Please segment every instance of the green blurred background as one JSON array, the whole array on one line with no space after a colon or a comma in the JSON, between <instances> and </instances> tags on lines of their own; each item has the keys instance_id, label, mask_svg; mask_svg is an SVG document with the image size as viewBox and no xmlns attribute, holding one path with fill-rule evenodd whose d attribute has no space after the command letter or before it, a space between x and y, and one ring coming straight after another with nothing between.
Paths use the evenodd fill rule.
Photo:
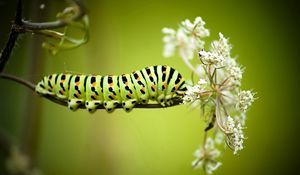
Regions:
<instances>
[{"instance_id":1,"label":"green blurred background","mask_svg":"<svg viewBox=\"0 0 300 175\"><path fill-rule=\"evenodd\" d=\"M26 33L19 42L4 72L10 73L37 82L43 75L58 72L70 71L82 73L113 74L125 73L151 65L166 64L175 67L187 77L191 76L189 71L178 57L167 59L163 58L162 53L163 46L161 28L166 27L176 28L178 23L187 18L192 20L197 16L201 16L206 22L211 34L209 41L218 37L218 32L222 32L234 46L232 55L238 55L238 61L246 67L243 80L243 88L256 90L258 98L248 113L245 149L236 156L227 148L221 159L223 164L214 174L279 174L300 173L298 168L299 160L299 96L299 15L300 5L295 1L287 1L189 0L142 0L113 1L109 0L85 0L90 20L90 41L85 45L77 49L61 52L56 56L52 56L44 51L40 45L41 38ZM202 140L204 126L198 110L190 111L184 105L165 109L135 109L128 114L120 109L109 115L102 109L92 115L84 110L73 112L64 107L41 98L26 88L10 81L0 79L0 129L11 136L14 142L20 146L22 150L32 157L33 162L45 175L79 175L83 174L128 175L151 174L164 175L203 174L202 170L193 170L190 163L194 158L192 154ZM67 5L61 1L24 0L25 19L40 20L54 19L55 14ZM16 2L0 0L1 21L0 36L1 46L6 42ZM1 154L1 168L4 167L5 154ZM39 9L41 3L46 5L45 9Z\"/></svg>"}]
</instances>

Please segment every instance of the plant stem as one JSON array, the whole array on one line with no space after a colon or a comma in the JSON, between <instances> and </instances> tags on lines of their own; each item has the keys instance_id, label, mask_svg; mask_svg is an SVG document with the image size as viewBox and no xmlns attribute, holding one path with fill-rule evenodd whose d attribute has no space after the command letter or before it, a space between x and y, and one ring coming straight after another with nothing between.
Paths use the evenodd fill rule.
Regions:
<instances>
[{"instance_id":1,"label":"plant stem","mask_svg":"<svg viewBox=\"0 0 300 175\"><path fill-rule=\"evenodd\" d=\"M188 59L181 57L184 62L189 69L197 75L199 76L197 73L196 69L195 68L188 60Z\"/></svg>"},{"instance_id":2,"label":"plant stem","mask_svg":"<svg viewBox=\"0 0 300 175\"><path fill-rule=\"evenodd\" d=\"M86 11L83 4L78 0L67 0L72 4L75 6L76 12L74 16L70 17L70 19L66 20L58 20L50 22L45 22L37 23L24 20L22 20L22 2L23 1L19 0L18 1L15 18L13 23L11 27L11 29L8 40L6 43L4 48L1 53L0 58L0 72L4 72L3 71L13 49L18 38L20 34L27 32L32 32L40 30L49 29L55 29L67 26L68 25L70 21L75 21L81 19L86 13ZM36 32L37 33L42 35L42 33Z\"/></svg>"},{"instance_id":3,"label":"plant stem","mask_svg":"<svg viewBox=\"0 0 300 175\"><path fill-rule=\"evenodd\" d=\"M11 27L11 29L8 40L4 48L1 53L0 60L0 72L3 72L5 66L9 58L17 40L20 33L25 32L18 26L22 26L22 20L21 22L22 16L22 5L21 0L19 0L17 6L15 17L15 19Z\"/></svg>"},{"instance_id":4,"label":"plant stem","mask_svg":"<svg viewBox=\"0 0 300 175\"><path fill-rule=\"evenodd\" d=\"M25 28L29 30L36 30L53 29L60 28L65 26L69 24L70 21L76 21L82 18L86 13L85 7L84 7L83 3L78 0L68 0L75 8L76 12L74 16L67 20L59 20L48 22L32 22L24 20L22 20L24 27Z\"/></svg>"},{"instance_id":5,"label":"plant stem","mask_svg":"<svg viewBox=\"0 0 300 175\"><path fill-rule=\"evenodd\" d=\"M1 78L11 80L21 84L27 87L33 91L35 91L35 85L32 83L26 80L25 80L13 75L2 73L0 73L0 76Z\"/></svg>"}]
</instances>

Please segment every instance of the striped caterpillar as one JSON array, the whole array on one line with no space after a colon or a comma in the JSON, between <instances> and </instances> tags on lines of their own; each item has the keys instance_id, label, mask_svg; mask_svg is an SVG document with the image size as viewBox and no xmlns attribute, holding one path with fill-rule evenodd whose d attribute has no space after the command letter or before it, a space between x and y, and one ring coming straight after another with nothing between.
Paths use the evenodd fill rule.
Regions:
<instances>
[{"instance_id":1,"label":"striped caterpillar","mask_svg":"<svg viewBox=\"0 0 300 175\"><path fill-rule=\"evenodd\" d=\"M182 97L187 89L182 75L176 70L168 66L162 65L153 66L147 67L141 70L135 71L129 74L100 76L101 75L79 75L66 73L47 75L36 86L36 93L43 95L50 95L61 101L68 102L68 107L72 110L76 110L79 106L84 104L90 113L94 112L99 105L103 105L107 112L113 112L116 106L120 104L126 112L130 112L136 104L146 104L151 103L148 101L155 101L163 107L166 106L172 105L174 99Z\"/></svg>"}]
</instances>

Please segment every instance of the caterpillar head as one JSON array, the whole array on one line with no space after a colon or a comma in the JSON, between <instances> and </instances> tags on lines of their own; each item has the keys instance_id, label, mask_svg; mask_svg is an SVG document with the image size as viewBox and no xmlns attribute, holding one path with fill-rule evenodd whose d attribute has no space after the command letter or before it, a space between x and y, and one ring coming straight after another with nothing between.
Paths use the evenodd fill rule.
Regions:
<instances>
[{"instance_id":1,"label":"caterpillar head","mask_svg":"<svg viewBox=\"0 0 300 175\"><path fill-rule=\"evenodd\" d=\"M187 90L185 82L183 80L183 85L181 85L181 86L177 91L176 89L176 94L179 96L183 97L185 94L185 93Z\"/></svg>"}]
</instances>

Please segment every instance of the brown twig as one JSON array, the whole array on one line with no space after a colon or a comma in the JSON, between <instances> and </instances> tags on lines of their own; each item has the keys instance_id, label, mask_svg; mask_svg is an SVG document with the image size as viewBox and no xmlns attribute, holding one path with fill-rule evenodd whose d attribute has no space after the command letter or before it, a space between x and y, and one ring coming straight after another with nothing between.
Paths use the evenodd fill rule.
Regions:
<instances>
[{"instance_id":1,"label":"brown twig","mask_svg":"<svg viewBox=\"0 0 300 175\"><path fill-rule=\"evenodd\" d=\"M35 85L32 83L26 80L20 78L16 76L3 73L0 73L0 77L4 79L12 80L25 86L34 91L35 91Z\"/></svg>"},{"instance_id":2,"label":"brown twig","mask_svg":"<svg viewBox=\"0 0 300 175\"><path fill-rule=\"evenodd\" d=\"M22 5L21 0L19 0L17 6L15 17L15 19L11 27L11 29L8 40L4 48L1 53L0 60L0 72L3 72L3 70L9 58L17 40L20 33L25 32L17 26L22 26L22 20L21 22L22 16Z\"/></svg>"},{"instance_id":3,"label":"brown twig","mask_svg":"<svg viewBox=\"0 0 300 175\"><path fill-rule=\"evenodd\" d=\"M75 5L75 14L67 20L62 20L60 19L55 21L49 22L43 22L39 23L31 22L24 20L22 20L22 2L23 1L19 0L18 1L15 18L13 23L11 27L11 29L8 40L4 48L1 53L0 58L0 72L3 72L3 68L4 69L6 64L9 59L11 53L20 34L30 31L36 31L46 29L55 29L63 27L68 25L70 21L75 21L80 19L84 16L86 11L83 4L78 0L69 0L71 4Z\"/></svg>"}]
</instances>

